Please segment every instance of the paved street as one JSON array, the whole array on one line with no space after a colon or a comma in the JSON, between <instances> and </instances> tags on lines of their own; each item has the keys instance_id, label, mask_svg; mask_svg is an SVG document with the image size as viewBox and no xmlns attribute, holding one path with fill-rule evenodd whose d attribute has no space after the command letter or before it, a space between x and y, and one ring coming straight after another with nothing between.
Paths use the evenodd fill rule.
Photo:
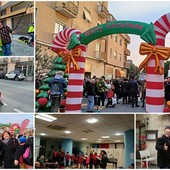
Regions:
<instances>
[{"instance_id":1,"label":"paved street","mask_svg":"<svg viewBox=\"0 0 170 170\"><path fill-rule=\"evenodd\" d=\"M141 107L136 107L132 108L131 105L132 104L124 104L123 106L121 99L119 103L121 104L117 104L114 108L111 107L105 108L105 106L101 106L98 108L99 112L128 112L133 113L146 112L145 108ZM83 112L87 112L87 98L83 98L82 111ZM97 113L97 106L95 106L94 109ZM142 106L142 104L139 100L138 104L141 106ZM105 105L107 102L107 98L105 101Z\"/></svg>"},{"instance_id":2,"label":"paved street","mask_svg":"<svg viewBox=\"0 0 170 170\"><path fill-rule=\"evenodd\" d=\"M34 83L29 81L20 81L8 80L0 79L0 90L2 91L2 95L4 104L0 110L0 112L16 112L20 113L25 112L34 112Z\"/></svg>"},{"instance_id":3,"label":"paved street","mask_svg":"<svg viewBox=\"0 0 170 170\"><path fill-rule=\"evenodd\" d=\"M34 56L34 47L30 47L29 45L22 42L18 41L18 38L21 36L19 35L12 35L12 47L11 45L12 56Z\"/></svg>"}]
</instances>

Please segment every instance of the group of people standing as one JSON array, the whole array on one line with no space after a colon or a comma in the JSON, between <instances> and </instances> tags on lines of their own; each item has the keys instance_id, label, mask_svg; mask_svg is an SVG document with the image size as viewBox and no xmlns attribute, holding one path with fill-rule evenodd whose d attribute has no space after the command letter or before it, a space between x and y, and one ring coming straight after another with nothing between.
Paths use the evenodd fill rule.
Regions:
<instances>
[{"instance_id":1,"label":"group of people standing","mask_svg":"<svg viewBox=\"0 0 170 170\"><path fill-rule=\"evenodd\" d=\"M107 155L107 154L103 149L98 156L96 151L95 153L91 151L89 155L86 152L85 156L84 154L80 154L78 155L74 154L70 155L68 151L66 154L64 150L59 151L55 150L53 153L52 159L48 159L48 157L46 161L43 155L38 158L37 157L37 161L35 164L35 168L38 169L46 169L44 168L53 169L60 169L69 168L88 169L97 169L101 168L102 169L106 169L108 160Z\"/></svg>"},{"instance_id":2,"label":"group of people standing","mask_svg":"<svg viewBox=\"0 0 170 170\"><path fill-rule=\"evenodd\" d=\"M8 131L4 131L2 135L2 139L0 141L0 167L4 169L33 169L33 136L31 131L29 132L28 132L27 136L22 135L18 135L18 137L14 137L14 135L12 136ZM26 149L28 153L26 155ZM25 153L25 158L24 156Z\"/></svg>"},{"instance_id":3,"label":"group of people standing","mask_svg":"<svg viewBox=\"0 0 170 170\"><path fill-rule=\"evenodd\" d=\"M88 98L88 102L87 106L88 112L94 112L94 108L93 110L94 105L96 105L100 106L100 105L102 101L102 106L105 106L105 100L107 97L109 89L113 91L113 98L116 94L117 103L118 105L120 100L122 97L122 104L127 104L131 103L133 108L134 106L139 107L138 102L138 97L140 97L142 102L142 107L145 107L146 89L146 81L136 81L133 76L129 81L127 78L120 79L120 78L110 80L106 80L104 76L103 76L99 79L95 76L91 79L86 78L84 81L84 96L85 94Z\"/></svg>"}]
</instances>

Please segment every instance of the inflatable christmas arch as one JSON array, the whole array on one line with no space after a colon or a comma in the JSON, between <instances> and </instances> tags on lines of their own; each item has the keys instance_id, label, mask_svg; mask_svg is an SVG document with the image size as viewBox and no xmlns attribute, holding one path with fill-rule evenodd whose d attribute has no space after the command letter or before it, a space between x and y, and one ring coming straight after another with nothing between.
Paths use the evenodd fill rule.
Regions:
<instances>
[{"instance_id":1,"label":"inflatable christmas arch","mask_svg":"<svg viewBox=\"0 0 170 170\"><path fill-rule=\"evenodd\" d=\"M63 60L66 64L66 70L69 74L67 94L66 103L66 111L80 112L81 110L82 97L84 76L85 70L86 49L86 45L87 45L94 40L107 35L120 33L133 34L140 35L140 38L146 42L141 44L139 51L141 55L147 55L146 59L143 61L139 67L140 69L145 68L146 70L146 112L163 112L164 106L164 60L168 59L170 55L170 48L164 47L165 43L165 38L167 34L170 30L170 13L164 15L153 24L151 23L149 24L141 22L131 21L114 21L103 24L90 29L82 33L80 31L73 28L66 28L62 31L54 38L52 48L58 55L63 57Z\"/></svg>"}]
</instances>

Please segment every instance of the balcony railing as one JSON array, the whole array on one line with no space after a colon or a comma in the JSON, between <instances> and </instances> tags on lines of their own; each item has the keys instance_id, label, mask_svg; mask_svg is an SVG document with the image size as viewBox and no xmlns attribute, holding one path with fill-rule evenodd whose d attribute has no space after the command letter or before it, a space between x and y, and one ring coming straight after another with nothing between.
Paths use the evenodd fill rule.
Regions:
<instances>
[{"instance_id":1,"label":"balcony railing","mask_svg":"<svg viewBox=\"0 0 170 170\"><path fill-rule=\"evenodd\" d=\"M126 49L125 48L124 53L126 56L130 56L130 50Z\"/></svg>"},{"instance_id":2,"label":"balcony railing","mask_svg":"<svg viewBox=\"0 0 170 170\"><path fill-rule=\"evenodd\" d=\"M99 4L98 7L98 12L99 16L103 18L104 19L108 19L108 10L103 4Z\"/></svg>"},{"instance_id":3,"label":"balcony railing","mask_svg":"<svg viewBox=\"0 0 170 170\"><path fill-rule=\"evenodd\" d=\"M54 9L63 15L70 19L72 18L76 18L78 13L78 5L77 5L71 1L66 1L62 2L58 1L56 3L56 8Z\"/></svg>"},{"instance_id":4,"label":"balcony railing","mask_svg":"<svg viewBox=\"0 0 170 170\"><path fill-rule=\"evenodd\" d=\"M98 51L94 51L94 56L97 60L102 61L106 61L107 57L106 53L104 52Z\"/></svg>"}]
</instances>

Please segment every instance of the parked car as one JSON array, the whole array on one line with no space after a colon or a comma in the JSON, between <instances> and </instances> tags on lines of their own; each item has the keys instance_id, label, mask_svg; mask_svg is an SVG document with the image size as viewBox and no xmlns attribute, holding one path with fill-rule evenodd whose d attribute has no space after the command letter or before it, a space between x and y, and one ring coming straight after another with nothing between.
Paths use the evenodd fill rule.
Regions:
<instances>
[{"instance_id":1,"label":"parked car","mask_svg":"<svg viewBox=\"0 0 170 170\"><path fill-rule=\"evenodd\" d=\"M7 80L10 79L12 79L16 81L23 80L26 78L23 73L21 73L14 71L10 71L10 72L6 74L4 78Z\"/></svg>"}]
</instances>

